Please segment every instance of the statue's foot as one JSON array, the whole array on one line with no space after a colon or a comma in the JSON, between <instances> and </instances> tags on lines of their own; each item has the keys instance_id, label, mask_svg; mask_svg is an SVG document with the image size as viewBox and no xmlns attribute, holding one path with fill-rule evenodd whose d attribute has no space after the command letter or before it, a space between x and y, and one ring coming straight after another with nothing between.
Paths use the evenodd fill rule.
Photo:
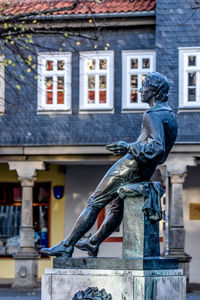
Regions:
<instances>
[{"instance_id":1,"label":"statue's foot","mask_svg":"<svg viewBox=\"0 0 200 300\"><path fill-rule=\"evenodd\" d=\"M49 255L50 256L56 256L71 257L73 252L74 248L73 246L64 246L64 245L63 241L58 244L50 248L42 248L40 251L40 253Z\"/></svg>"},{"instance_id":2,"label":"statue's foot","mask_svg":"<svg viewBox=\"0 0 200 300\"><path fill-rule=\"evenodd\" d=\"M91 240L89 239L85 239L87 240L79 241L77 242L75 246L77 248L84 251L88 251L88 255L93 257L97 257L98 252L99 248L100 247L96 244L93 244Z\"/></svg>"}]
</instances>

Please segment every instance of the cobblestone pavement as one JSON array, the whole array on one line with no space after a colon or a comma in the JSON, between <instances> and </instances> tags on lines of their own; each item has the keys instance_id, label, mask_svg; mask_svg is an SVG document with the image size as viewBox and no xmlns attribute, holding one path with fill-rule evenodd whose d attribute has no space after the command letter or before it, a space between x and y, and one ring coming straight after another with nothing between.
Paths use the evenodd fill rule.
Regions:
<instances>
[{"instance_id":1,"label":"cobblestone pavement","mask_svg":"<svg viewBox=\"0 0 200 300\"><path fill-rule=\"evenodd\" d=\"M25 291L14 290L10 288L0 288L0 300L41 300L41 293L40 289L29 290ZM187 296L186 300L200 300L200 294L187 294ZM175 299L170 299L173 300L177 300Z\"/></svg>"},{"instance_id":2,"label":"cobblestone pavement","mask_svg":"<svg viewBox=\"0 0 200 300\"><path fill-rule=\"evenodd\" d=\"M36 289L32 290L22 291L16 290L9 288L3 289L5 288L0 288L0 300L41 300L41 291L40 289Z\"/></svg>"},{"instance_id":3,"label":"cobblestone pavement","mask_svg":"<svg viewBox=\"0 0 200 300\"><path fill-rule=\"evenodd\" d=\"M186 300L200 300L200 294L187 294L187 296Z\"/></svg>"}]
</instances>

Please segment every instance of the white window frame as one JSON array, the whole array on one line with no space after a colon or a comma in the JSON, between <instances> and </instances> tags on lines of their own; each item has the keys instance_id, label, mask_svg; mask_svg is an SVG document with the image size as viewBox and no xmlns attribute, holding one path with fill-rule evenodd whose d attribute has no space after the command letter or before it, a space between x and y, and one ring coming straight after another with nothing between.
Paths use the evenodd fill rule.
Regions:
<instances>
[{"instance_id":1,"label":"white window frame","mask_svg":"<svg viewBox=\"0 0 200 300\"><path fill-rule=\"evenodd\" d=\"M5 59L4 55L0 55L0 114L3 114L5 111L5 69L3 63L4 59Z\"/></svg>"},{"instance_id":2,"label":"white window frame","mask_svg":"<svg viewBox=\"0 0 200 300\"><path fill-rule=\"evenodd\" d=\"M147 74L150 72L155 71L156 68L155 51L151 50L146 51L146 50L129 50L125 51L122 51L122 109L125 110L130 110L145 109L149 108L149 105L141 102L141 95L142 94L138 93L138 103L130 103L130 92L131 90L130 75L138 75L138 90L142 85L142 76L143 74ZM149 58L150 60L150 68L146 69L142 69L141 63L143 58ZM130 66L131 59L138 59L138 69L131 69Z\"/></svg>"},{"instance_id":3,"label":"white window frame","mask_svg":"<svg viewBox=\"0 0 200 300\"><path fill-rule=\"evenodd\" d=\"M71 53L69 52L61 52L63 53L55 52L51 52L47 53L38 53L38 111L69 111L71 108ZM64 76L64 104L59 104L55 103L51 104L46 104L45 85L45 77L50 77L52 76L54 78L60 76ZM65 69L60 71L59 70L55 70L55 67L57 60L64 60L65 64ZM45 67L45 62L48 60L52 60L54 65L54 70L52 71L47 71ZM57 88L53 89L53 99L55 102L56 96L56 89ZM54 80L53 78L54 82L56 82L55 78Z\"/></svg>"},{"instance_id":4,"label":"white window frame","mask_svg":"<svg viewBox=\"0 0 200 300\"><path fill-rule=\"evenodd\" d=\"M200 47L182 47L177 49L179 49L179 107L182 108L200 108ZM188 72L196 72L196 101L194 102L189 102L188 99ZM196 66L188 66L188 57L191 56L196 56Z\"/></svg>"},{"instance_id":5,"label":"white window frame","mask_svg":"<svg viewBox=\"0 0 200 300\"><path fill-rule=\"evenodd\" d=\"M80 111L105 111L107 110L112 111L113 109L113 93L114 71L114 52L112 51L96 51L92 52L80 52L80 89L79 93L80 105ZM88 103L88 79L87 75L93 75L98 76L102 74L107 76L106 89L107 102L105 104L103 103ZM89 59L107 59L107 70L97 70L93 71L88 70L87 65L88 58ZM95 95L98 95L98 90L99 92L98 86L97 86Z\"/></svg>"}]
</instances>

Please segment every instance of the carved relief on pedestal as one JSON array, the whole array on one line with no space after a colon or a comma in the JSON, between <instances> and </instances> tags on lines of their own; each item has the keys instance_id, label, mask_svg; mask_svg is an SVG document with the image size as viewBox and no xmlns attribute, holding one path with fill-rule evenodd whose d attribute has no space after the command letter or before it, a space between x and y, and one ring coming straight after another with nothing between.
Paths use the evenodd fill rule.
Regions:
<instances>
[{"instance_id":1,"label":"carved relief on pedestal","mask_svg":"<svg viewBox=\"0 0 200 300\"><path fill-rule=\"evenodd\" d=\"M106 300L112 300L112 296L105 291L105 289L101 289L100 291L97 287L89 287L84 291L78 291L74 296L72 299L73 300Z\"/></svg>"}]
</instances>

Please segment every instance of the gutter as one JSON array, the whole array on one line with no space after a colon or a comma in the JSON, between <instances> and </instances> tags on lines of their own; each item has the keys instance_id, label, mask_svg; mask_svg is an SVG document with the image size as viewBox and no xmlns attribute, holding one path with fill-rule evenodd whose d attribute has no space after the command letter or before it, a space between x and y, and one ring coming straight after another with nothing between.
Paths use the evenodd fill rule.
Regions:
<instances>
[{"instance_id":1,"label":"gutter","mask_svg":"<svg viewBox=\"0 0 200 300\"><path fill-rule=\"evenodd\" d=\"M76 14L50 15L40 16L42 15L37 15L31 16L31 15L26 17L26 20L42 20L40 21L49 20L70 20L74 19L75 20L82 19L86 19L95 18L93 17L100 19L110 19L129 18L133 18L150 17L154 17L156 16L156 12L152 10L150 11L137 12L133 12L111 13L103 13L95 14L97 13L91 14L93 13L87 14ZM0 22L3 22L7 20L7 15L6 17L2 17L0 20ZM18 20L23 19L24 21L24 17L22 18L18 18Z\"/></svg>"},{"instance_id":2,"label":"gutter","mask_svg":"<svg viewBox=\"0 0 200 300\"><path fill-rule=\"evenodd\" d=\"M43 16L43 17L39 15L40 16L31 17L30 15L30 19L35 18L33 19L44 20L51 20L51 19L55 20L59 20L76 19L89 19L94 17L100 19L104 19L106 18L111 19L118 18L116 19L123 18L129 18L148 17L155 17L156 15L155 11L146 11L144 12L136 12L118 13L110 13L88 14L79 14L61 15L49 15Z\"/></svg>"}]
</instances>

